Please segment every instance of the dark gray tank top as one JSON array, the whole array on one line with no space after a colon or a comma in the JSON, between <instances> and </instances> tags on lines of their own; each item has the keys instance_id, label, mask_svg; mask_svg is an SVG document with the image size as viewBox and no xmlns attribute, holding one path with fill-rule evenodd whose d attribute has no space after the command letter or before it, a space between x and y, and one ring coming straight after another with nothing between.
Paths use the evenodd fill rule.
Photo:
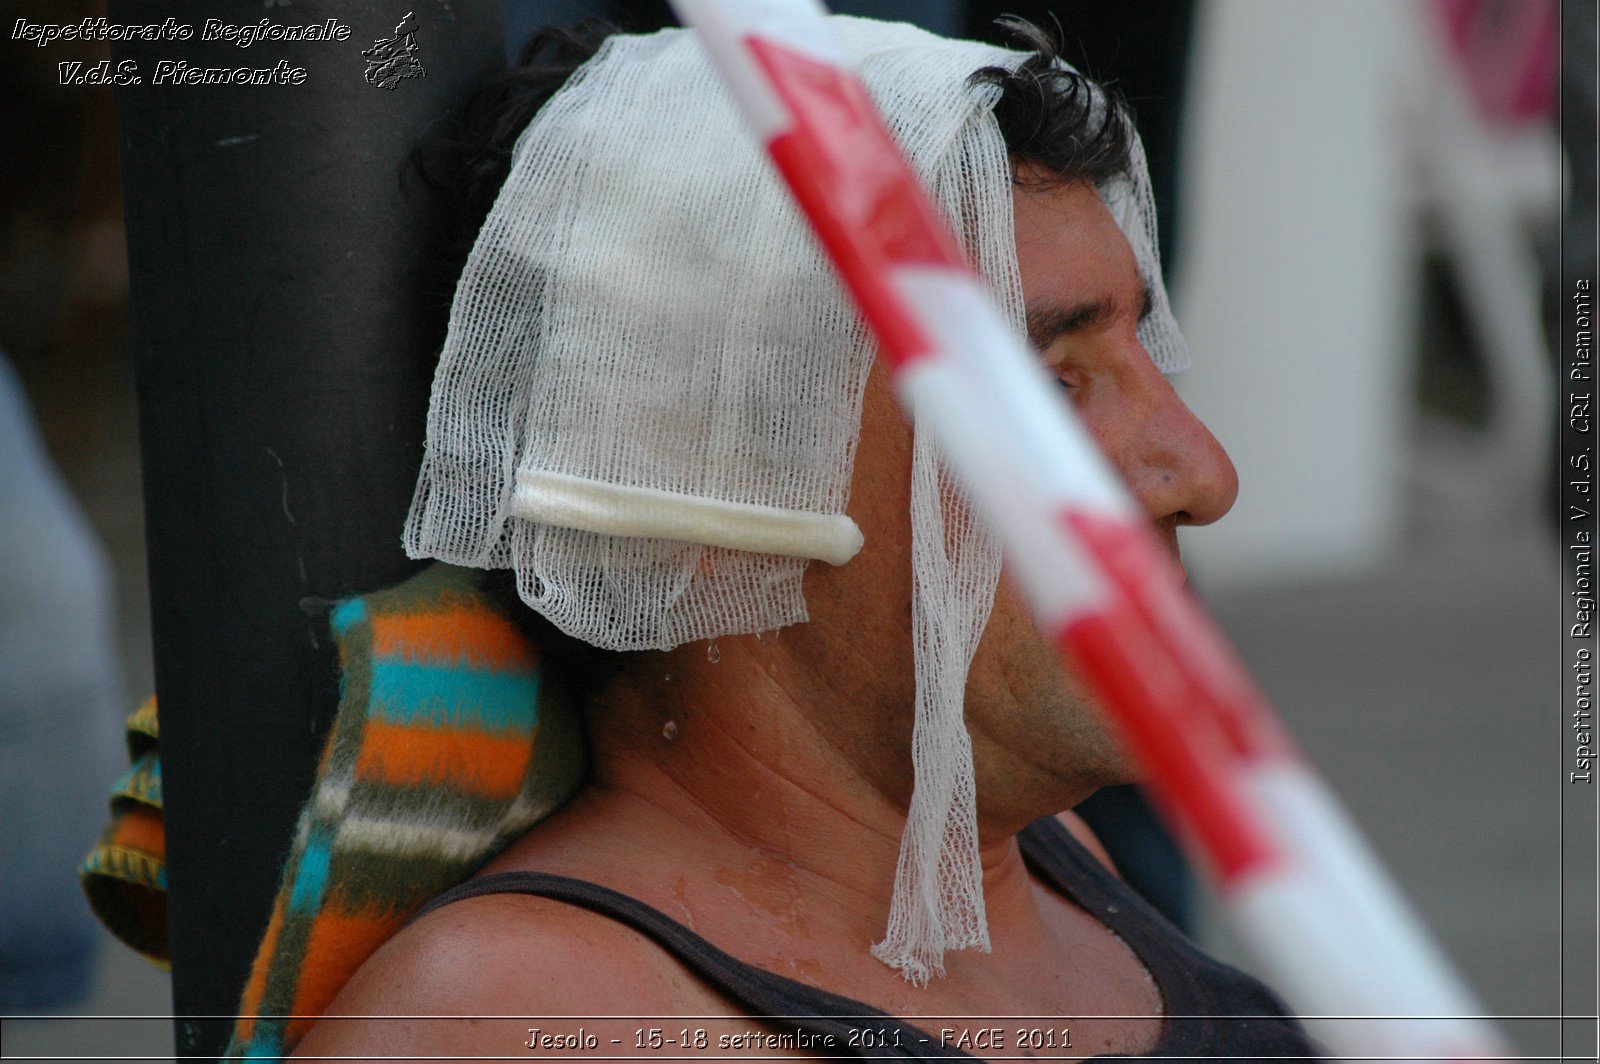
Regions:
<instances>
[{"instance_id":1,"label":"dark gray tank top","mask_svg":"<svg viewBox=\"0 0 1600 1064\"><path fill-rule=\"evenodd\" d=\"M1054 818L1043 818L1017 836L1026 863L1041 880L1095 917L1126 942L1151 974L1162 996L1165 1017L1159 1042L1147 1055L1100 1055L1092 1059L1250 1060L1263 1061L1319 1059L1319 1052L1275 995L1256 979L1207 956L1098 861ZM436 897L417 916L460 899L507 893L535 895L582 906L634 928L664 948L703 981L775 1030L834 1038L826 1055L923 1060L973 1060L972 1054L940 1044L936 1037L869 1005L776 974L737 959L659 911L631 897L587 881L539 872L506 872L468 881ZM1062 1049L1043 1048L1039 1056L1061 1055Z\"/></svg>"}]
</instances>

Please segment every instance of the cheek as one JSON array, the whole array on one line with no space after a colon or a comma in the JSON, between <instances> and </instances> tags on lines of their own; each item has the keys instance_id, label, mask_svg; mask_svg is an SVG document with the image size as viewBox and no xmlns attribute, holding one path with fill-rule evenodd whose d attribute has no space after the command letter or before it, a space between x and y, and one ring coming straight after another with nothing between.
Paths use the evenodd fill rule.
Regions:
<instances>
[{"instance_id":1,"label":"cheek","mask_svg":"<svg viewBox=\"0 0 1600 1064\"><path fill-rule=\"evenodd\" d=\"M815 561L809 565L806 577L808 605L815 620L819 605L833 604L839 617L868 637L877 637L879 628L890 626L909 640L911 588L910 475L913 445L910 429L896 406L881 365L875 365L868 379L847 512L862 531L863 549L845 565L836 567Z\"/></svg>"},{"instance_id":2,"label":"cheek","mask_svg":"<svg viewBox=\"0 0 1600 1064\"><path fill-rule=\"evenodd\" d=\"M1056 686L1059 682L1059 660L1052 646L1037 630L1022 597L1013 588L1009 579L1003 576L989 621L984 630L969 675L969 708L984 712L1014 714L1024 709L1038 698L1041 686Z\"/></svg>"}]
</instances>

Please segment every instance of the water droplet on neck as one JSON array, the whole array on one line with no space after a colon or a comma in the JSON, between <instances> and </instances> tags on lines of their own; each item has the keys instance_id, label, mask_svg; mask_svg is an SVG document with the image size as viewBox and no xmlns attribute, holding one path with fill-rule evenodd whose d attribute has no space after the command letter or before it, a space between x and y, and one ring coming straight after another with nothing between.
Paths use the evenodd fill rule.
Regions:
<instances>
[{"instance_id":1,"label":"water droplet on neck","mask_svg":"<svg viewBox=\"0 0 1600 1064\"><path fill-rule=\"evenodd\" d=\"M663 680L664 683L672 683L672 674L668 673L664 675Z\"/></svg>"},{"instance_id":2,"label":"water droplet on neck","mask_svg":"<svg viewBox=\"0 0 1600 1064\"><path fill-rule=\"evenodd\" d=\"M678 734L678 727L675 721L668 720L664 725L662 732L663 738L669 742L675 739Z\"/></svg>"},{"instance_id":3,"label":"water droplet on neck","mask_svg":"<svg viewBox=\"0 0 1600 1064\"><path fill-rule=\"evenodd\" d=\"M763 633L759 631L755 635L756 640L759 642L763 642Z\"/></svg>"},{"instance_id":4,"label":"water droplet on neck","mask_svg":"<svg viewBox=\"0 0 1600 1064\"><path fill-rule=\"evenodd\" d=\"M716 663L720 661L720 651L715 641L709 644L707 652L707 660L712 663Z\"/></svg>"}]
</instances>

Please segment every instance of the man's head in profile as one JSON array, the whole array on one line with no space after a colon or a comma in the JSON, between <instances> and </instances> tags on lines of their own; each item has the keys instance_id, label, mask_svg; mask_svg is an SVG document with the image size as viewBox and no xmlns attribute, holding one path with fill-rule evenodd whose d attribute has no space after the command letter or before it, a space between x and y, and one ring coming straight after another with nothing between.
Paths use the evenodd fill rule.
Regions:
<instances>
[{"instance_id":1,"label":"man's head in profile","mask_svg":"<svg viewBox=\"0 0 1600 1064\"><path fill-rule=\"evenodd\" d=\"M997 548L872 364L873 344L686 33L610 39L594 58L568 39L551 67L526 75L540 106L517 144L460 280L430 415L428 456L406 536L413 554L514 572L521 599L551 623L546 652L582 663L591 782L484 870L494 889L432 910L376 954L333 1006L332 1013L762 1017L883 1017L902 1053L941 1016L963 1031L1002 1016L1072 1017L1078 1055L1101 1051L1278 1052L1299 1034L1267 1023L1258 1042L1189 1042L1162 1014L1280 1013L1259 984L1202 956L1120 884L1057 817L1094 791L1137 774L1001 576ZM1096 85L1059 65L1041 36L1028 54L939 39L908 27L841 19L836 25L894 131L978 266L1176 555L1178 527L1218 520L1238 487L1227 454L1175 395L1163 371L1183 364L1155 256L1143 159L1129 121ZM408 1030L405 1053L491 1053L484 1030L440 1024ZM366 1052L399 1042L358 1024L321 1025L300 1051ZM760 1023L697 1019L712 1041L678 1050L717 1052L716 1038ZM616 1056L639 1051L624 1031Z\"/></svg>"}]
</instances>

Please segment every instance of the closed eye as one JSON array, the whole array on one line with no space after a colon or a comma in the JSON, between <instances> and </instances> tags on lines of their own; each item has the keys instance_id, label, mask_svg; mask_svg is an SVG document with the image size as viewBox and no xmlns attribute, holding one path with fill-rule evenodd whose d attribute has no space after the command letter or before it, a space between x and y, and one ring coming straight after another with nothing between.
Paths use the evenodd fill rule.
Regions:
<instances>
[{"instance_id":1,"label":"closed eye","mask_svg":"<svg viewBox=\"0 0 1600 1064\"><path fill-rule=\"evenodd\" d=\"M1115 319L1119 308L1116 300L1109 296L1066 305L1052 303L1028 307L1026 325L1029 340L1037 350L1043 351L1064 337L1103 327ZM1136 321L1143 322L1153 310L1152 297L1148 286L1140 284Z\"/></svg>"}]
</instances>

